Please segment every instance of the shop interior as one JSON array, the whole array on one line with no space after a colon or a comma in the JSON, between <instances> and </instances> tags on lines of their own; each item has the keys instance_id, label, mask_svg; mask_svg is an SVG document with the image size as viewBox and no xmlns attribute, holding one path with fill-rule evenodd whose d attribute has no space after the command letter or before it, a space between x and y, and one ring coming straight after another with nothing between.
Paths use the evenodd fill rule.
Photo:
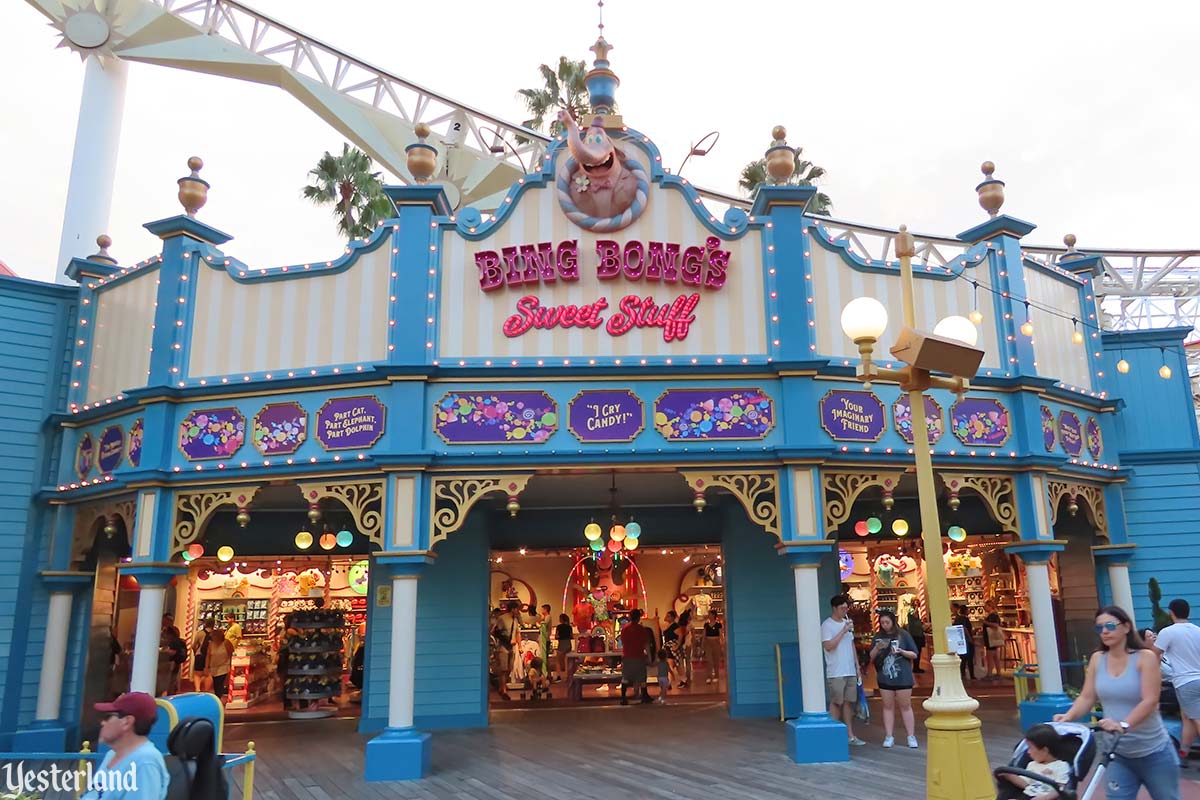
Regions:
<instances>
[{"instance_id":1,"label":"shop interior","mask_svg":"<svg viewBox=\"0 0 1200 800\"><path fill-rule=\"evenodd\" d=\"M494 535L489 567L489 706L499 708L620 702L624 644L621 634L635 608L642 612L641 625L649 630L654 652L667 654L666 665L648 664L646 693L629 701L656 699L667 686L665 701L722 697L728 688L724 659L726 622L723 560L716 514L696 514L692 494L677 473L537 476L521 496L522 516Z\"/></svg>"},{"instance_id":2,"label":"shop interior","mask_svg":"<svg viewBox=\"0 0 1200 800\"><path fill-rule=\"evenodd\" d=\"M924 587L934 563L946 576L955 624L969 621L968 655L963 657L965 679L1011 686L1010 677L1021 665L1037 661L1028 595L1020 560L1003 549L1016 538L1002 530L982 498L968 490L956 493L943 488L939 500L942 548L935 561L925 555L914 476L906 474L894 492L886 493L878 488L866 490L854 504L850 517L837 530L840 576L843 590L850 598L857 650L865 666L880 610L889 609L897 614L898 623L920 643L919 631L925 639L916 676L918 689L933 686L929 660L932 650L932 632ZM1061 606L1059 572L1055 558L1050 568L1052 591L1056 605ZM865 668L864 684L874 686L874 669ZM987 654L990 647L995 655L989 665Z\"/></svg>"}]
</instances>

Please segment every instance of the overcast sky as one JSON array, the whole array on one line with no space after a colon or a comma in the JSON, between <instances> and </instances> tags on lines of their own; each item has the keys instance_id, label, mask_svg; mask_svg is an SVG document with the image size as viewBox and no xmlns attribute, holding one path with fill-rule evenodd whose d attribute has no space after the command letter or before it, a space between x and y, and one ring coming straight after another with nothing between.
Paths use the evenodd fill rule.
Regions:
<instances>
[{"instance_id":1,"label":"overcast sky","mask_svg":"<svg viewBox=\"0 0 1200 800\"><path fill-rule=\"evenodd\" d=\"M991 159L1008 188L1004 211L1038 224L1031 242L1056 245L1067 231L1077 233L1080 247L1200 248L1200 168L1194 153L1200 129L1200 4L1184 3L644 2L608 0L604 13L613 67L623 80L617 98L627 124L652 137L673 169L693 141L714 128L722 134L715 151L689 163L685 175L702 186L733 192L741 165L763 153L773 124L786 124L790 143L828 171L824 185L838 218L951 235L984 220L973 193L982 160ZM325 150L339 150L343 138L281 90L136 63L131 68L111 222L114 255L127 264L158 253L158 243L141 224L181 212L174 196L188 156L201 155L212 190L200 218L236 237L224 249L251 264L267 266L328 258L342 251L330 215L299 198L306 173ZM462 0L435 6L358 0L249 0L251 6L324 41L461 102L517 122L524 118L515 90L538 85L537 65L563 55L590 60L595 31L596 4L582 1L539 5ZM2 186L0 194L0 258L24 277L53 280L83 72L78 55L55 47L59 38L35 9L15 0L0 4L0 75Z\"/></svg>"}]
</instances>

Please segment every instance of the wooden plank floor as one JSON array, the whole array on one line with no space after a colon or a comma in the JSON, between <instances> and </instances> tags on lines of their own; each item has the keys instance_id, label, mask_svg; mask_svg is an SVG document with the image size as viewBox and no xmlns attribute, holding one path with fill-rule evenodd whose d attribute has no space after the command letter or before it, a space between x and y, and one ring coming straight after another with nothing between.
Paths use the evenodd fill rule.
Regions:
<instances>
[{"instance_id":1,"label":"wooden plank floor","mask_svg":"<svg viewBox=\"0 0 1200 800\"><path fill-rule=\"evenodd\" d=\"M824 800L917 800L924 797L925 750L881 749L882 731L877 700L872 723L856 729L869 746L853 749L849 764L795 765L785 753L785 728L771 720L730 720L724 705L712 703L493 712L490 728L433 733L432 776L415 782L367 783L362 779L366 736L355 733L357 720L335 719L306 722L258 722L226 726L225 751L237 752L253 739L260 754L255 781L255 800L380 800L396 798L423 800L558 800L572 796L587 800L762 800L766 798L820 798ZM1006 763L1019 736L1012 697L986 701L980 711L990 764ZM1200 784L1186 771L1182 798L1200 798ZM918 738L925 743L918 710ZM239 784L231 797L241 798Z\"/></svg>"}]
</instances>

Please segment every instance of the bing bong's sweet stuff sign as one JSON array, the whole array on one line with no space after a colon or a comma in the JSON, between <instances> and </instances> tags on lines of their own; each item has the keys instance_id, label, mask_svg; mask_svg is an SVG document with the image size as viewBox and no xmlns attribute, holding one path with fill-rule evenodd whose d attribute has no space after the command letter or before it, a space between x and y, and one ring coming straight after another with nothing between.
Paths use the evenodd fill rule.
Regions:
<instances>
[{"instance_id":1,"label":"bing bong's sweet stuff sign","mask_svg":"<svg viewBox=\"0 0 1200 800\"><path fill-rule=\"evenodd\" d=\"M592 252L581 265L578 239L506 246L496 250L480 250L473 255L481 291L491 293L507 287L524 293L502 325L502 332L509 338L517 338L532 330L571 329L602 329L610 336L619 337L636 328L659 328L664 342L686 340L700 310L702 291L719 291L726 285L731 255L720 238L709 235L701 245L656 241L598 239ZM579 281L584 271L592 271L602 283L619 279L646 284L646 293L601 294L585 304L544 304L535 290L539 287Z\"/></svg>"}]
</instances>

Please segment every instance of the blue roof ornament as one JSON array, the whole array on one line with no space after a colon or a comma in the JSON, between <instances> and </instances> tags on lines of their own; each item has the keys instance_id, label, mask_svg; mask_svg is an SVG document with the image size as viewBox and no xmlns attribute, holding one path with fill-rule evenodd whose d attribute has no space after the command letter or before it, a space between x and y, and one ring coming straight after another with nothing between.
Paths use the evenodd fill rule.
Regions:
<instances>
[{"instance_id":1,"label":"blue roof ornament","mask_svg":"<svg viewBox=\"0 0 1200 800\"><path fill-rule=\"evenodd\" d=\"M613 113L615 105L615 92L620 83L618 76L611 70L608 54L612 47L605 39L603 33L603 0L599 0L598 5L600 12L599 35L595 43L589 48L595 55L593 67L585 77L585 84L588 90L593 113L602 118L605 128L618 128L624 125L620 116Z\"/></svg>"}]
</instances>

